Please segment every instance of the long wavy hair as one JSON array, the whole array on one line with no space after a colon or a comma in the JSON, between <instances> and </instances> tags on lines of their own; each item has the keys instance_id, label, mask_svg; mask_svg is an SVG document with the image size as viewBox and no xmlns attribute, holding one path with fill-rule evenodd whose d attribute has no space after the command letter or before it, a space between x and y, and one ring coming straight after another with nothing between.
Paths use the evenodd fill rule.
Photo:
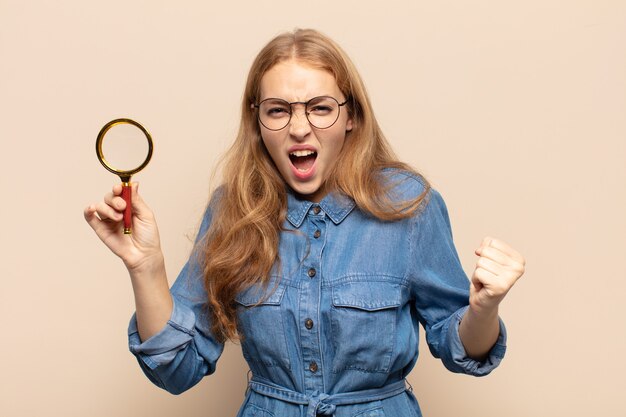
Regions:
<instances>
[{"instance_id":1,"label":"long wavy hair","mask_svg":"<svg viewBox=\"0 0 626 417\"><path fill-rule=\"evenodd\" d=\"M260 52L250 68L241 106L241 121L236 139L223 160L222 182L213 209L212 223L201 244L204 280L208 298L208 313L214 335L220 340L238 340L236 307L233 299L241 291L256 284L269 285L271 269L280 264L278 249L280 236L287 212L287 186L264 145L255 109L251 105L258 102L260 95L260 82L266 72L280 62L291 60L332 73L340 90L348 100L347 109L353 121L353 129L347 133L337 164L331 171L325 185L327 189L341 192L355 200L359 209L383 221L395 221L410 216L419 209L430 187L426 179L395 157L376 120L365 87L354 65L342 49L333 41L319 32L311 29L298 29L273 38ZM395 168L411 172L420 177L425 187L424 193L412 200L399 202L390 194L394 184L389 184L381 173L383 168Z\"/></svg>"}]
</instances>

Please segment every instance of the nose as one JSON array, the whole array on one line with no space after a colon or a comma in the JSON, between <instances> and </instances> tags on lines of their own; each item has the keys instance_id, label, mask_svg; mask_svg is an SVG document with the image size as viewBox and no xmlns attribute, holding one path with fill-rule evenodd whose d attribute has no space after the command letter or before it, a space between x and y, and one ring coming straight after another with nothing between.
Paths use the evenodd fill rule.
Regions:
<instances>
[{"instance_id":1,"label":"nose","mask_svg":"<svg viewBox=\"0 0 626 417\"><path fill-rule=\"evenodd\" d=\"M291 119L289 123L289 131L290 135L299 140L305 139L308 134L311 130L311 127L305 113L303 106L298 106L297 105L298 109L293 109L292 115Z\"/></svg>"}]
</instances>

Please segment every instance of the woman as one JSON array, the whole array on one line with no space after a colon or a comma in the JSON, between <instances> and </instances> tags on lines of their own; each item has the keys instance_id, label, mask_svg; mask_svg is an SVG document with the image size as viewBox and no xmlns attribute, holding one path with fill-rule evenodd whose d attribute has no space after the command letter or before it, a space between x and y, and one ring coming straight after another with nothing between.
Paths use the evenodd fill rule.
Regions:
<instances>
[{"instance_id":1,"label":"woman","mask_svg":"<svg viewBox=\"0 0 626 417\"><path fill-rule=\"evenodd\" d=\"M223 184L213 195L201 224L195 252L169 291L155 218L137 192L133 192L133 236L120 234L124 205L119 184L99 203L85 208L85 218L108 247L122 259L129 270L136 301L136 313L129 326L129 346L147 376L157 385L173 393L182 392L213 372L226 340L239 340L252 374L240 416L421 416L419 406L403 380L417 360L418 322L423 324L430 349L452 371L484 376L499 364L505 352L505 329L498 317L498 305L524 270L524 258L502 241L486 237L476 252L479 257L470 283L464 274L453 244L445 202L423 177L394 157L375 120L363 83L350 60L335 43L314 30L298 30L275 37L259 54L251 67L243 99L240 130L226 161Z\"/></svg>"}]
</instances>

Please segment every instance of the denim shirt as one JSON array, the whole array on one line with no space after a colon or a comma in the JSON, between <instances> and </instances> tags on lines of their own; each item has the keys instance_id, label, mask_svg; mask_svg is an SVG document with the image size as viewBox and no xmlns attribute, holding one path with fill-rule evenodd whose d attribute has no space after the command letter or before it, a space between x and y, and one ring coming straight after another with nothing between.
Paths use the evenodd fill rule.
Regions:
<instances>
[{"instance_id":1,"label":"denim shirt","mask_svg":"<svg viewBox=\"0 0 626 417\"><path fill-rule=\"evenodd\" d=\"M268 416L334 415L339 417L422 416L411 390L404 389L404 380L417 361L419 323L424 327L429 350L451 371L479 376L488 374L499 364L505 353L506 331L501 321L499 339L482 363L467 356L459 337L458 327L468 304L469 282L462 268L454 246L446 206L439 193L431 189L426 205L413 216L399 221L380 221L360 210L352 199L338 193L331 193L317 204L288 195L288 210L279 245L280 268L275 268L268 288L251 287L236 296L243 354L252 372L253 389L249 389L238 416ZM191 257L171 289L175 307L165 329L142 343L139 337L134 315L129 326L129 346L148 378L161 388L176 394L186 390L214 371L224 346L212 336L206 312L206 297L201 270ZM417 197L424 189L422 182L410 173L394 171L386 176L395 183L393 194L401 200ZM210 204L198 235L206 233L211 221ZM381 389L402 384L402 389L380 396Z\"/></svg>"}]
</instances>

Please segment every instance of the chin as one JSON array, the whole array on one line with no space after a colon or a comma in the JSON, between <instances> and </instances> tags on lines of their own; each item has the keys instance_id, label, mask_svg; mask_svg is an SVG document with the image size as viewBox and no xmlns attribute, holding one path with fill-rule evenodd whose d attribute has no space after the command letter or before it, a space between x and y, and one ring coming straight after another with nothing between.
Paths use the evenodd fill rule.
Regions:
<instances>
[{"instance_id":1,"label":"chin","mask_svg":"<svg viewBox=\"0 0 626 417\"><path fill-rule=\"evenodd\" d=\"M319 187L292 187L293 190L298 194L306 197L307 196L311 196L316 193L319 189Z\"/></svg>"},{"instance_id":2,"label":"chin","mask_svg":"<svg viewBox=\"0 0 626 417\"><path fill-rule=\"evenodd\" d=\"M304 184L300 183L298 184L289 184L293 191L297 194L306 197L311 197L315 194L320 190L320 186L315 184Z\"/></svg>"}]
</instances>

